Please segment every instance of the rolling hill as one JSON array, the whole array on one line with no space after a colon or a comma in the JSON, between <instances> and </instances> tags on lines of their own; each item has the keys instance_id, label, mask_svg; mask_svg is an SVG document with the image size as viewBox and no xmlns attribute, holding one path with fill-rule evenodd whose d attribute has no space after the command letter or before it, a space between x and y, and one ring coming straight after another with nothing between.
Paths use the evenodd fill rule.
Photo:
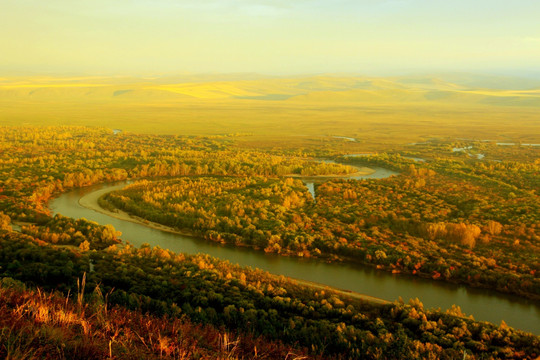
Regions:
<instances>
[{"instance_id":1,"label":"rolling hill","mask_svg":"<svg viewBox=\"0 0 540 360\"><path fill-rule=\"evenodd\" d=\"M359 76L331 75L285 77L274 77L251 74L234 74L230 75L185 75L144 78L122 77L6 77L0 79L0 121L7 125L66 124L104 126L130 131L160 133L213 134L241 132L267 136L273 134L326 136L331 135L375 137L389 141L400 133L403 141L416 140L428 137L452 136L484 139L497 137L502 131L511 130L513 141L539 142L540 126L536 118L540 107L540 83L529 80L444 74L440 75L380 78ZM520 121L521 133L515 133L515 121ZM500 81L500 88L494 87Z\"/></svg>"}]
</instances>

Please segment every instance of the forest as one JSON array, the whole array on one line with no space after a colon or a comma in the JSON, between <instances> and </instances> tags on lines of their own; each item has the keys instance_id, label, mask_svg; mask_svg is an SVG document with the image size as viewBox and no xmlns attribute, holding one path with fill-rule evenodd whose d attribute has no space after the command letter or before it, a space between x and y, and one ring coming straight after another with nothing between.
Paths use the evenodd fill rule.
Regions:
<instances>
[{"instance_id":1,"label":"forest","mask_svg":"<svg viewBox=\"0 0 540 360\"><path fill-rule=\"evenodd\" d=\"M142 218L178 229L187 229L208 240L292 256L323 258L330 261L358 262L396 273L406 273L435 279L494 289L540 300L539 255L538 232L540 207L536 193L539 167L535 164L471 165L458 160L437 160L417 164L398 155L390 156L383 154L361 159L362 164L384 165L400 171L400 176L370 180L330 179L316 186L316 202L299 178L287 177L279 179L263 177L186 177L178 179L153 181L141 180L121 190L105 195L101 200L102 207L117 208ZM509 172L516 174L510 181L516 185L502 181Z\"/></svg>"},{"instance_id":2,"label":"forest","mask_svg":"<svg viewBox=\"0 0 540 360\"><path fill-rule=\"evenodd\" d=\"M237 134L204 136L143 135L101 128L61 127L0 127L0 296L4 313L12 314L2 320L1 344L0 355L6 357L25 351L41 351L48 344L48 358L63 358L82 349L95 358L151 358L191 356L195 358L286 358L290 352L295 358L413 358L470 359L493 358L536 359L540 354L540 337L506 326L473 321L456 306L449 310L425 309L419 299L379 304L308 286L255 269L244 268L204 255L179 254L158 247L125 245L118 230L89 221L50 214L47 202L61 193L84 186L130 179L133 184L100 198L100 205L180 230L186 230L203 240L278 254L371 266L379 270L490 289L540 300L539 226L540 148L522 145L502 146L494 142L448 139L438 139L415 145L382 145L365 153L362 143L331 137L312 137L284 146L258 142ZM348 178L360 168L381 166L399 174L383 179L356 180ZM302 180L315 179L315 199ZM58 313L71 314L71 322L54 320ZM66 349L51 345L54 341L68 343ZM96 334L84 342L79 338L88 333Z\"/></svg>"}]
</instances>

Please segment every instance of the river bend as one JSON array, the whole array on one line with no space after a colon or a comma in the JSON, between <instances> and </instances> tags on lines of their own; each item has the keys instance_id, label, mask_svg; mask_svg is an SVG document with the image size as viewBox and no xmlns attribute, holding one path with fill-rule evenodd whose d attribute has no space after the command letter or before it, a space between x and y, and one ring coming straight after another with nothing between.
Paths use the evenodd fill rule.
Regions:
<instances>
[{"instance_id":1,"label":"river bend","mask_svg":"<svg viewBox=\"0 0 540 360\"><path fill-rule=\"evenodd\" d=\"M174 251L191 254L202 253L243 266L262 269L274 274L281 275L368 295L385 300L394 301L400 296L406 301L411 298L419 298L426 308L435 308L448 309L454 304L459 305L464 313L474 316L475 320L486 321L498 324L503 320L510 326L540 335L540 304L534 301L486 290L467 288L463 286L433 281L406 275L397 275L363 266L336 263L331 264L311 259L285 257L241 248L226 246L145 226L141 224L115 218L81 206L79 200L86 196L96 197L116 189L127 182L112 184L103 184L75 190L63 194L50 202L50 208L54 214L58 213L74 218L84 218L104 225L111 224L122 233L122 239L138 247L144 243Z\"/></svg>"}]
</instances>

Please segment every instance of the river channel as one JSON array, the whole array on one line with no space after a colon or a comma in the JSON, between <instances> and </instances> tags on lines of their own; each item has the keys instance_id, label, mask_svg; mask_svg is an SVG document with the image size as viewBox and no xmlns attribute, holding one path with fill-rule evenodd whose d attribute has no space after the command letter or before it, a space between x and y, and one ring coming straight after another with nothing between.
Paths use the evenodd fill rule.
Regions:
<instances>
[{"instance_id":1,"label":"river channel","mask_svg":"<svg viewBox=\"0 0 540 360\"><path fill-rule=\"evenodd\" d=\"M459 305L464 313L474 316L475 320L486 321L498 324L503 320L510 326L540 335L540 303L515 296L502 294L492 291L476 289L403 275L396 275L362 266L336 263L331 264L311 259L285 257L252 250L221 245L195 238L148 227L141 224L115 218L81 206L79 200L84 197L91 196L95 197L118 188L128 182L110 184L103 184L75 190L63 194L50 202L50 208L55 215L57 213L74 218L84 218L104 225L110 224L122 233L122 239L137 247L145 243L174 251L190 254L203 253L244 266L263 269L271 273L317 283L394 302L400 296L406 301L411 298L419 298L426 308L435 308L448 309L454 304ZM378 177L383 177L395 174L391 172L381 172ZM370 179L375 177L377 172L369 175Z\"/></svg>"}]
</instances>

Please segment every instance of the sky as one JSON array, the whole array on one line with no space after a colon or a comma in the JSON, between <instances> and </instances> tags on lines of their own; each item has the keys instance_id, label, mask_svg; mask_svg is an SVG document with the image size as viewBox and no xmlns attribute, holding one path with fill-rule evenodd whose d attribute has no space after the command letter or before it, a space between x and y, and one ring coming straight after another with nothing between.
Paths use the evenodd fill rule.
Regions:
<instances>
[{"instance_id":1,"label":"sky","mask_svg":"<svg viewBox=\"0 0 540 360\"><path fill-rule=\"evenodd\" d=\"M540 75L540 0L241 0L0 0L0 75L12 72L43 73L125 74L206 73L253 72L269 74L342 73L382 74L403 71L485 71Z\"/></svg>"}]
</instances>

